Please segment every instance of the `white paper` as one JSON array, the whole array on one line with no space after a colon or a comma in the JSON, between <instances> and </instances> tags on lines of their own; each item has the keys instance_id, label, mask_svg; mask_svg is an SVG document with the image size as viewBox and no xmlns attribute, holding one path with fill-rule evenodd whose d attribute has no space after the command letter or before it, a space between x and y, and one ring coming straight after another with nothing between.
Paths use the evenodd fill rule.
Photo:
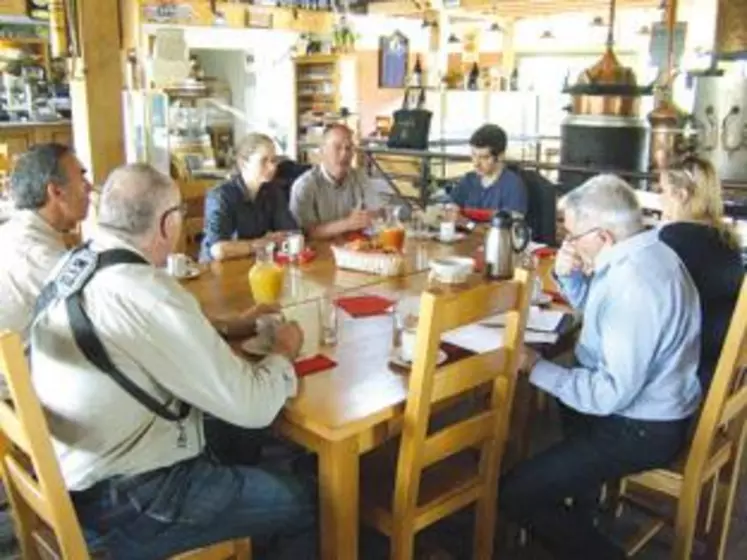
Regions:
<instances>
[{"instance_id":1,"label":"white paper","mask_svg":"<svg viewBox=\"0 0 747 560\"><path fill-rule=\"evenodd\" d=\"M564 316L563 311L543 309L535 306L530 307L527 322L527 330L548 333L555 333ZM505 314L499 314L487 318L480 322L483 324L505 326L506 318Z\"/></svg>"},{"instance_id":2,"label":"white paper","mask_svg":"<svg viewBox=\"0 0 747 560\"><path fill-rule=\"evenodd\" d=\"M317 301L303 303L289 307L283 309L283 313L287 321L294 321L298 322L304 333L304 341L300 353L301 358L318 355L320 347L321 330L319 308L319 302Z\"/></svg>"},{"instance_id":3,"label":"white paper","mask_svg":"<svg viewBox=\"0 0 747 560\"><path fill-rule=\"evenodd\" d=\"M446 333L442 336L442 340L455 345L477 353L483 353L492 351L500 348L503 344L504 333L505 329L498 327L488 327L478 324L471 324ZM558 334L553 332L539 332L526 330L525 335L524 342L528 344L551 343L555 343L558 339Z\"/></svg>"}]
</instances>

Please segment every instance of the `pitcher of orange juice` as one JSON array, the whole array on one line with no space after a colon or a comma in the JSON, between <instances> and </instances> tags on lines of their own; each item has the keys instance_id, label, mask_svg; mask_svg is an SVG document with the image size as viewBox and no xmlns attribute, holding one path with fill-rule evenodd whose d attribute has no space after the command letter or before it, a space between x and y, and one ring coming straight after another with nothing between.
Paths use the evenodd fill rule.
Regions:
<instances>
[{"instance_id":1,"label":"pitcher of orange juice","mask_svg":"<svg viewBox=\"0 0 747 560\"><path fill-rule=\"evenodd\" d=\"M249 281L253 296L256 303L272 304L278 301L282 293L284 282L284 269L275 263L273 259L274 243L269 243L264 247L257 251L255 263L249 271Z\"/></svg>"}]
</instances>

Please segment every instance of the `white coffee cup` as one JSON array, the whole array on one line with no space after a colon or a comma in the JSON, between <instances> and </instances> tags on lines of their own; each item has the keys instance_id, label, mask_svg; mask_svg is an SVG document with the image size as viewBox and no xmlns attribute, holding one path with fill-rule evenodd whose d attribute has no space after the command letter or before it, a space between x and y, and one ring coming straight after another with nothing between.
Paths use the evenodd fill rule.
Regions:
<instances>
[{"instance_id":1,"label":"white coffee cup","mask_svg":"<svg viewBox=\"0 0 747 560\"><path fill-rule=\"evenodd\" d=\"M400 354L402 359L406 362L412 362L414 359L414 355L416 344L416 329L406 329L401 330L400 349Z\"/></svg>"},{"instance_id":2,"label":"white coffee cup","mask_svg":"<svg viewBox=\"0 0 747 560\"><path fill-rule=\"evenodd\" d=\"M167 258L167 272L171 275L177 277L183 277L188 275L190 266L190 259L186 254L180 253L169 254Z\"/></svg>"},{"instance_id":3,"label":"white coffee cup","mask_svg":"<svg viewBox=\"0 0 747 560\"><path fill-rule=\"evenodd\" d=\"M304 249L304 235L299 233L295 233L288 236L283 242L281 246L281 252L282 252L290 256L298 256Z\"/></svg>"},{"instance_id":4,"label":"white coffee cup","mask_svg":"<svg viewBox=\"0 0 747 560\"><path fill-rule=\"evenodd\" d=\"M456 234L456 226L455 222L449 221L445 221L440 223L439 237L441 241L446 242L450 242L455 238Z\"/></svg>"}]
</instances>

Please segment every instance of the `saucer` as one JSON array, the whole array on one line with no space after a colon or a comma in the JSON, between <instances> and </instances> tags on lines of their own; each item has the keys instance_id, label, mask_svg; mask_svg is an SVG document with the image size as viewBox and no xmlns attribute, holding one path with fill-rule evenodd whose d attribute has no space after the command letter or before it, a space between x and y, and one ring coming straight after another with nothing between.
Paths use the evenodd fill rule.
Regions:
<instances>
[{"instance_id":1,"label":"saucer","mask_svg":"<svg viewBox=\"0 0 747 560\"><path fill-rule=\"evenodd\" d=\"M390 363L395 366L406 369L410 369L412 365L412 362L405 360L401 355L401 349L398 348L393 350L390 356ZM448 356L446 352L440 349L439 352L436 365L439 366L446 362Z\"/></svg>"},{"instance_id":2,"label":"saucer","mask_svg":"<svg viewBox=\"0 0 747 560\"><path fill-rule=\"evenodd\" d=\"M257 335L241 343L241 349L249 355L258 356L268 356L271 352L271 345L267 342L262 340Z\"/></svg>"},{"instance_id":3,"label":"saucer","mask_svg":"<svg viewBox=\"0 0 747 560\"><path fill-rule=\"evenodd\" d=\"M185 274L180 276L174 275L177 280L187 280L196 278L202 274L202 269L196 266L190 266Z\"/></svg>"}]
</instances>

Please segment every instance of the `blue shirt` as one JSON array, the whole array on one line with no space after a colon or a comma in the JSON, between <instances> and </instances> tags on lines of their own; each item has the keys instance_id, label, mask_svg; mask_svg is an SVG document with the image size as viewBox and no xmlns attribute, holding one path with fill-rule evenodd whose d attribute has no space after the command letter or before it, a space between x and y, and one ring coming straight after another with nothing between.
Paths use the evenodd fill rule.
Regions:
<instances>
[{"instance_id":1,"label":"blue shirt","mask_svg":"<svg viewBox=\"0 0 747 560\"><path fill-rule=\"evenodd\" d=\"M256 194L254 200L250 198L242 179L236 176L208 192L205 201L205 213L204 236L201 246L200 261L205 262L212 260L210 249L214 243L227 240L259 238L272 231L283 231L299 229L289 209L288 203L281 187L271 182L263 185Z\"/></svg>"},{"instance_id":2,"label":"blue shirt","mask_svg":"<svg viewBox=\"0 0 747 560\"><path fill-rule=\"evenodd\" d=\"M521 178L511 170L504 168L497 180L487 187L483 186L481 178L476 172L468 172L451 191L451 200L461 208L470 208L508 211L526 215L528 205L526 188Z\"/></svg>"},{"instance_id":3,"label":"blue shirt","mask_svg":"<svg viewBox=\"0 0 747 560\"><path fill-rule=\"evenodd\" d=\"M561 287L573 306L583 311L583 325L575 351L577 367L566 368L544 360L537 363L530 376L532 383L555 396L568 406L582 413L603 416L614 414L640 420L677 420L686 418L694 413L700 402L701 390L697 375L700 347L700 303L695 285L677 255L659 239L659 231L651 230L626 239L598 256L593 276L586 277L579 273L559 278Z\"/></svg>"}]
</instances>

